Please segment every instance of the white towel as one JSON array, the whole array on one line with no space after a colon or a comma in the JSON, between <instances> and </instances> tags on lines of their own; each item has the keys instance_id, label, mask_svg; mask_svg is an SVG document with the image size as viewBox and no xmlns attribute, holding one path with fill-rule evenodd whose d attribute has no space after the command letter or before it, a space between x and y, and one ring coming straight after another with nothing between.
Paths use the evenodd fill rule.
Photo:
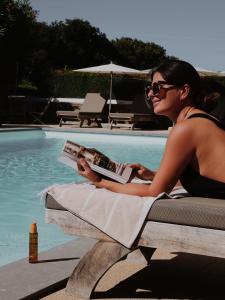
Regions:
<instances>
[{"instance_id":1,"label":"white towel","mask_svg":"<svg viewBox=\"0 0 225 300\"><path fill-rule=\"evenodd\" d=\"M161 194L157 197L142 197L116 193L103 189L96 188L95 186L87 183L77 184L70 184L56 185L50 188L48 192L57 202L69 211L93 225L120 243L129 248L132 246L143 225L145 220L152 205L156 199L165 198L169 197L166 193Z\"/></svg>"}]
</instances>

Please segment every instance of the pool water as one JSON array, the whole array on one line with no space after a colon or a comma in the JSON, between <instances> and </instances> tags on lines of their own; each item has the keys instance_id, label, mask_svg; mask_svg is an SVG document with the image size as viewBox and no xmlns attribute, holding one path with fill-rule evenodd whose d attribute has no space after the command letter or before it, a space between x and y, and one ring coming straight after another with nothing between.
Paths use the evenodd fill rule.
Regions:
<instances>
[{"instance_id":1,"label":"pool water","mask_svg":"<svg viewBox=\"0 0 225 300\"><path fill-rule=\"evenodd\" d=\"M138 136L123 136L113 135L69 133L35 130L28 131L8 132L0 132L0 185L1 189L0 198L0 266L28 255L28 240L30 224L35 220L37 222L39 235L39 251L43 251L75 238L67 236L61 231L59 227L53 224L45 224L44 215L44 203L40 201L38 194L45 188L56 183L63 183L78 182L84 180L74 170L61 163L57 159L65 140L69 139L87 146L94 147L103 152L115 160L123 162L139 162L153 169L158 167L162 154L165 143L165 138L158 138Z\"/></svg>"}]
</instances>

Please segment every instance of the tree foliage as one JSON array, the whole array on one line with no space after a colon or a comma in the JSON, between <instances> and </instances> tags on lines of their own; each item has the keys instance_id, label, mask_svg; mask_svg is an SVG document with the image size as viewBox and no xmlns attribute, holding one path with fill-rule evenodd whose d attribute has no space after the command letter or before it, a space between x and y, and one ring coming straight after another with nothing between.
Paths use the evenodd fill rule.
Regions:
<instances>
[{"instance_id":1,"label":"tree foliage","mask_svg":"<svg viewBox=\"0 0 225 300\"><path fill-rule=\"evenodd\" d=\"M1 12L0 17L0 43L1 55L0 60L1 66L1 70L4 74L4 77L0 81L4 80L4 82L9 83L15 82L17 76L19 72L22 77L24 74L24 67L26 63L27 58L32 52L34 44L34 26L36 18L36 13L29 4L29 1L25 0L19 0L15 1L11 0L1 0L1 4L0 9Z\"/></svg>"},{"instance_id":2,"label":"tree foliage","mask_svg":"<svg viewBox=\"0 0 225 300\"><path fill-rule=\"evenodd\" d=\"M133 68L140 69L148 69L156 66L166 58L166 50L162 47L154 43L144 42L140 40L128 38L129 37L122 37L124 38L114 40L112 42L116 49L119 54L119 63L126 65Z\"/></svg>"},{"instance_id":3,"label":"tree foliage","mask_svg":"<svg viewBox=\"0 0 225 300\"><path fill-rule=\"evenodd\" d=\"M101 33L99 29L91 26L89 22L77 19L72 20L67 20L64 22L54 22L50 25L49 30L49 50L52 55L51 58L52 65L56 68L64 68L66 67L70 69L105 63L107 63L110 57L115 55L113 46L103 33Z\"/></svg>"},{"instance_id":4,"label":"tree foliage","mask_svg":"<svg viewBox=\"0 0 225 300\"><path fill-rule=\"evenodd\" d=\"M4 75L0 78L0 83L15 84L24 79L32 82L43 92L47 92L50 86L49 80L54 72L58 69L70 70L73 69L109 63L111 61L128 67L132 67L138 69L146 69L151 68L159 64L162 60L166 58L166 50L162 47L153 43L146 43L140 40L125 37L111 41L107 39L106 35L97 28L92 26L88 21L77 19L54 22L49 25L45 23L41 23L36 21L37 12L33 10L28 0L0 0L0 44L1 56L0 58L1 70Z\"/></svg>"}]
</instances>

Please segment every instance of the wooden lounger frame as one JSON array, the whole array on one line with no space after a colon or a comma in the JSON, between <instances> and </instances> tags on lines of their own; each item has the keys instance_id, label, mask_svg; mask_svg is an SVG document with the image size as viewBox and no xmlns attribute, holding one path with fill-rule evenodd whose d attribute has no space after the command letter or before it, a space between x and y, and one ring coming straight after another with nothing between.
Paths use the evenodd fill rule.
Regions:
<instances>
[{"instance_id":1,"label":"wooden lounger frame","mask_svg":"<svg viewBox=\"0 0 225 300\"><path fill-rule=\"evenodd\" d=\"M101 277L117 262L125 258L125 256L138 248L146 260L146 264L149 264L152 255L156 248L161 248L176 252L181 252L225 258L225 231L205 228L150 221L146 222L140 235L137 239L136 245L131 249L126 248L93 226L78 217L67 211L56 210L52 209L46 209L46 223L54 223L60 226L66 234L94 238L99 240L90 251L83 257L75 268L67 284L66 292L71 295L84 298L89 299L97 284Z\"/></svg>"}]
</instances>

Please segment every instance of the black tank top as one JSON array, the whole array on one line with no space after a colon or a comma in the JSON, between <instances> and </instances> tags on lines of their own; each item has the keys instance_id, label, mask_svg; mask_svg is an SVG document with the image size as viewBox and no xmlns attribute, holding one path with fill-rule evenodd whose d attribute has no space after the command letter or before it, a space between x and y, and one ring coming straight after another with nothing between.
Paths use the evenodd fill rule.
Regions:
<instances>
[{"instance_id":1,"label":"black tank top","mask_svg":"<svg viewBox=\"0 0 225 300\"><path fill-rule=\"evenodd\" d=\"M206 197L213 198L225 199L225 183L208 178L201 175L191 167L190 163L184 170L180 178L180 180L183 186L189 193L192 196ZM215 123L218 127L224 130L225 130L225 126L218 121L218 120L211 116L206 114L200 113L195 113L197 114L193 114L187 119L194 118L198 118L196 117L204 118L208 119Z\"/></svg>"}]
</instances>

